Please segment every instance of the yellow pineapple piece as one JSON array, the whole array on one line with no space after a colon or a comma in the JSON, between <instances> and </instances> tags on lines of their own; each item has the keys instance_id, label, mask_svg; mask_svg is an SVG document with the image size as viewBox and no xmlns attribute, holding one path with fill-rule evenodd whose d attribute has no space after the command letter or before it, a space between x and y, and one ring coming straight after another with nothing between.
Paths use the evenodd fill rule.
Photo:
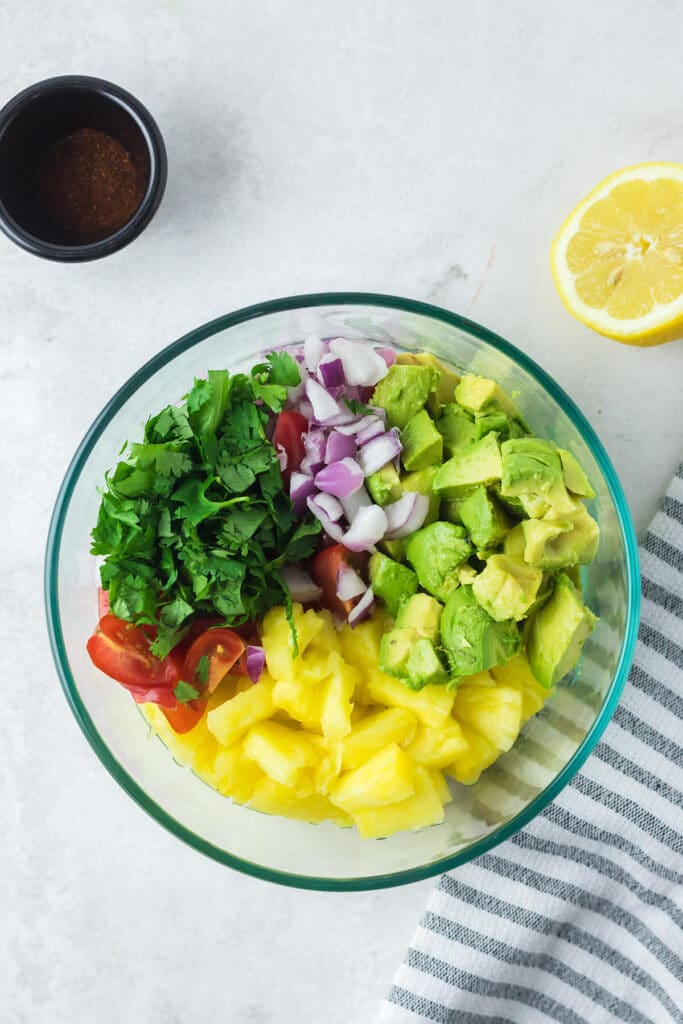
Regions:
<instances>
[{"instance_id":1,"label":"yellow pineapple piece","mask_svg":"<svg viewBox=\"0 0 683 1024\"><path fill-rule=\"evenodd\" d=\"M362 766L344 774L331 790L330 799L334 804L351 813L367 808L380 807L403 801L414 793L413 769L403 750L395 742L381 750Z\"/></svg>"},{"instance_id":2,"label":"yellow pineapple piece","mask_svg":"<svg viewBox=\"0 0 683 1024\"><path fill-rule=\"evenodd\" d=\"M262 721L252 727L244 740L243 746L245 755L256 763L273 780L285 786L294 786L302 769L314 766L317 762L316 752L304 733L270 721Z\"/></svg>"},{"instance_id":3,"label":"yellow pineapple piece","mask_svg":"<svg viewBox=\"0 0 683 1024\"><path fill-rule=\"evenodd\" d=\"M442 803L444 806L452 802L453 796L442 771L437 769L430 771L430 776L438 793Z\"/></svg>"},{"instance_id":4,"label":"yellow pineapple piece","mask_svg":"<svg viewBox=\"0 0 683 1024\"><path fill-rule=\"evenodd\" d=\"M321 756L313 772L313 783L315 791L327 796L339 777L342 767L342 745L338 742L330 743L330 749Z\"/></svg>"},{"instance_id":5,"label":"yellow pineapple piece","mask_svg":"<svg viewBox=\"0 0 683 1024\"><path fill-rule=\"evenodd\" d=\"M364 621L352 628L347 625L342 626L338 633L344 659L349 663L364 671L368 670L377 666L381 639L386 627L385 617L377 611L371 618Z\"/></svg>"},{"instance_id":6,"label":"yellow pineapple piece","mask_svg":"<svg viewBox=\"0 0 683 1024\"><path fill-rule=\"evenodd\" d=\"M496 761L500 754L499 748L475 729L462 722L461 728L468 745L466 751L462 754L450 765L445 768L445 774L466 785L470 785L477 782L482 772Z\"/></svg>"},{"instance_id":7,"label":"yellow pineapple piece","mask_svg":"<svg viewBox=\"0 0 683 1024\"><path fill-rule=\"evenodd\" d=\"M522 721L522 699L520 691L508 686L497 686L493 688L474 686L476 687L460 687L457 692L453 713L457 721L469 724L481 733L501 751L507 751L512 747L520 732Z\"/></svg>"},{"instance_id":8,"label":"yellow pineapple piece","mask_svg":"<svg viewBox=\"0 0 683 1024\"><path fill-rule=\"evenodd\" d=\"M320 730L322 691L321 687L295 679L277 680L274 685L272 693L273 702L276 707L286 712L293 719L299 722L308 730Z\"/></svg>"},{"instance_id":9,"label":"yellow pineapple piece","mask_svg":"<svg viewBox=\"0 0 683 1024\"><path fill-rule=\"evenodd\" d=\"M340 740L351 731L351 720L352 700L358 676L355 668L345 663L338 654L333 656L337 659L333 672L322 686L320 721L323 735L328 742Z\"/></svg>"},{"instance_id":10,"label":"yellow pineapple piece","mask_svg":"<svg viewBox=\"0 0 683 1024\"><path fill-rule=\"evenodd\" d=\"M310 642L310 647L327 651L333 651L337 653L341 653L341 646L338 632L335 626L330 612L324 610L316 613L322 621L322 628L313 638Z\"/></svg>"},{"instance_id":11,"label":"yellow pineapple piece","mask_svg":"<svg viewBox=\"0 0 683 1024\"><path fill-rule=\"evenodd\" d=\"M319 823L326 820L331 820L341 827L348 827L353 823L348 815L332 804L327 797L317 794L300 797L291 789L273 781L269 778L264 778L256 784L249 806L264 813L301 820L312 823Z\"/></svg>"},{"instance_id":12,"label":"yellow pineapple piece","mask_svg":"<svg viewBox=\"0 0 683 1024\"><path fill-rule=\"evenodd\" d=\"M416 764L426 767L438 769L445 767L453 762L466 751L468 745L460 726L454 719L450 718L444 723L436 727L430 727L420 724L416 735L406 748L406 754Z\"/></svg>"},{"instance_id":13,"label":"yellow pineapple piece","mask_svg":"<svg viewBox=\"0 0 683 1024\"><path fill-rule=\"evenodd\" d=\"M207 712L206 719L208 727L218 742L224 746L230 746L235 742L256 723L270 717L276 709L272 699L273 683L264 672L257 684L225 701L217 707Z\"/></svg>"},{"instance_id":14,"label":"yellow pineapple piece","mask_svg":"<svg viewBox=\"0 0 683 1024\"><path fill-rule=\"evenodd\" d=\"M252 796L255 785L265 777L261 769L250 759L246 757L241 742L230 747L221 747L216 754L211 770L201 774L202 778L210 785L223 795L233 798L238 803L245 804L249 802Z\"/></svg>"},{"instance_id":15,"label":"yellow pineapple piece","mask_svg":"<svg viewBox=\"0 0 683 1024\"><path fill-rule=\"evenodd\" d=\"M526 721L541 710L547 700L555 694L555 687L549 689L542 686L537 682L531 671L525 654L521 653L510 661L504 664L496 666L491 670L495 679L498 684L515 688L522 694L522 722Z\"/></svg>"},{"instance_id":16,"label":"yellow pineapple piece","mask_svg":"<svg viewBox=\"0 0 683 1024\"><path fill-rule=\"evenodd\" d=\"M456 694L443 686L429 684L418 691L412 690L398 680L386 675L376 668L371 673L366 689L372 700L390 707L401 707L414 713L425 725L437 727L447 721L451 713Z\"/></svg>"},{"instance_id":17,"label":"yellow pineapple piece","mask_svg":"<svg viewBox=\"0 0 683 1024\"><path fill-rule=\"evenodd\" d=\"M492 687L497 684L490 671L482 671L462 678L459 684L460 688L468 686L487 686Z\"/></svg>"},{"instance_id":18,"label":"yellow pineapple piece","mask_svg":"<svg viewBox=\"0 0 683 1024\"><path fill-rule=\"evenodd\" d=\"M417 830L426 826L441 823L444 819L444 813L440 790L431 773L426 769L418 767L414 773L414 793L403 801L387 806L357 810L352 816L362 838L382 838L404 830Z\"/></svg>"},{"instance_id":19,"label":"yellow pineapple piece","mask_svg":"<svg viewBox=\"0 0 683 1024\"><path fill-rule=\"evenodd\" d=\"M357 768L371 758L376 753L392 742L404 746L411 741L417 729L417 720L413 714L405 709L396 707L369 714L353 725L352 730L342 743L342 764L345 769Z\"/></svg>"},{"instance_id":20,"label":"yellow pineapple piece","mask_svg":"<svg viewBox=\"0 0 683 1024\"><path fill-rule=\"evenodd\" d=\"M298 657L294 658L293 638L284 607L279 606L270 609L266 615L263 624L262 642L266 655L266 662L269 673L273 679L283 679L292 678L293 668L302 658L312 640L324 629L325 620L312 609L304 613L301 604L294 604L293 609L297 633Z\"/></svg>"}]
</instances>

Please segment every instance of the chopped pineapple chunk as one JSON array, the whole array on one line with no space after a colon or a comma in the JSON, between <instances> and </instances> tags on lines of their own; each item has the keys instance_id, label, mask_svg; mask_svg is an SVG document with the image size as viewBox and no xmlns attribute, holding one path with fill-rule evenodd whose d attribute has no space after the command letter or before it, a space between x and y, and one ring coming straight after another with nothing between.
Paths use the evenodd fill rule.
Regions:
<instances>
[{"instance_id":1,"label":"chopped pineapple chunk","mask_svg":"<svg viewBox=\"0 0 683 1024\"><path fill-rule=\"evenodd\" d=\"M444 820L443 805L439 788L428 769L417 767L414 774L414 793L403 801L387 806L356 811L352 816L362 838L381 838L389 836L399 831L419 829L429 825L438 824Z\"/></svg>"},{"instance_id":2,"label":"chopped pineapple chunk","mask_svg":"<svg viewBox=\"0 0 683 1024\"><path fill-rule=\"evenodd\" d=\"M509 750L519 735L522 722L522 698L519 691L508 686L497 686L493 688L473 687L460 687L457 693L454 709L454 716L460 723L464 722L472 726L485 736L501 751Z\"/></svg>"},{"instance_id":3,"label":"chopped pineapple chunk","mask_svg":"<svg viewBox=\"0 0 683 1024\"><path fill-rule=\"evenodd\" d=\"M317 759L316 751L304 733L270 721L263 721L250 728L243 745L246 756L257 763L262 770L274 781L286 786L295 786L302 769L315 766Z\"/></svg>"},{"instance_id":4,"label":"chopped pineapple chunk","mask_svg":"<svg viewBox=\"0 0 683 1024\"><path fill-rule=\"evenodd\" d=\"M452 763L467 750L468 745L460 726L455 720L450 719L438 728L420 725L415 737L406 748L407 755L414 763L427 767L441 769Z\"/></svg>"},{"instance_id":5,"label":"chopped pineapple chunk","mask_svg":"<svg viewBox=\"0 0 683 1024\"><path fill-rule=\"evenodd\" d=\"M287 712L291 719L298 721L307 729L314 731L320 731L321 705L322 692L320 687L295 679L277 680L273 687L272 697L275 707Z\"/></svg>"},{"instance_id":6,"label":"chopped pineapple chunk","mask_svg":"<svg viewBox=\"0 0 683 1024\"><path fill-rule=\"evenodd\" d=\"M259 721L269 718L276 709L272 699L273 685L264 672L259 682L243 692L226 701L214 709L207 712L206 719L209 730L221 745L230 746Z\"/></svg>"},{"instance_id":7,"label":"chopped pineapple chunk","mask_svg":"<svg viewBox=\"0 0 683 1024\"><path fill-rule=\"evenodd\" d=\"M498 747L474 729L464 723L461 723L462 732L468 744L466 751L462 754L450 765L445 768L446 774L463 784L470 785L477 781L484 770L494 763L500 755Z\"/></svg>"},{"instance_id":8,"label":"chopped pineapple chunk","mask_svg":"<svg viewBox=\"0 0 683 1024\"><path fill-rule=\"evenodd\" d=\"M345 769L357 768L368 760L379 750L391 743L406 744L413 738L417 728L417 720L411 712L403 708L396 707L369 714L354 725L350 733L344 740L342 746L342 762Z\"/></svg>"},{"instance_id":9,"label":"chopped pineapple chunk","mask_svg":"<svg viewBox=\"0 0 683 1024\"><path fill-rule=\"evenodd\" d=\"M342 740L351 730L351 720L352 700L358 677L357 670L343 661L340 656L335 654L337 661L334 669L326 682L321 684L322 688L320 722L323 735L328 742Z\"/></svg>"},{"instance_id":10,"label":"chopped pineapple chunk","mask_svg":"<svg viewBox=\"0 0 683 1024\"><path fill-rule=\"evenodd\" d=\"M509 662L494 667L491 671L497 683L518 689L522 697L522 722L526 721L542 709L545 703L555 692L555 688L547 688L540 685L536 680L531 671L525 654L521 653Z\"/></svg>"},{"instance_id":11,"label":"chopped pineapple chunk","mask_svg":"<svg viewBox=\"0 0 683 1024\"><path fill-rule=\"evenodd\" d=\"M375 669L371 674L366 688L373 701L392 707L401 707L413 712L426 725L437 727L447 721L452 710L455 696L455 692L447 690L445 686L435 685L428 685L417 691L411 690L403 683Z\"/></svg>"},{"instance_id":12,"label":"chopped pineapple chunk","mask_svg":"<svg viewBox=\"0 0 683 1024\"><path fill-rule=\"evenodd\" d=\"M273 781L269 778L265 778L256 784L250 804L251 807L264 813L297 819L312 823L319 823L330 819L343 828L353 824L348 815L332 804L327 797L316 794L300 797L291 789Z\"/></svg>"},{"instance_id":13,"label":"chopped pineapple chunk","mask_svg":"<svg viewBox=\"0 0 683 1024\"><path fill-rule=\"evenodd\" d=\"M360 767L344 774L331 790L330 799L334 804L351 813L368 808L376 808L403 801L414 793L413 769L405 753L397 744L393 742Z\"/></svg>"}]
</instances>

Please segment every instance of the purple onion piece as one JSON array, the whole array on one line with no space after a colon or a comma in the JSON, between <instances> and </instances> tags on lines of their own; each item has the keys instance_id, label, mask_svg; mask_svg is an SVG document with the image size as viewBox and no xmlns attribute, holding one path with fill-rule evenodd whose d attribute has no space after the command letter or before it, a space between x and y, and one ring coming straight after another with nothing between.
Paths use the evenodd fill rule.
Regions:
<instances>
[{"instance_id":1,"label":"purple onion piece","mask_svg":"<svg viewBox=\"0 0 683 1024\"><path fill-rule=\"evenodd\" d=\"M262 646L248 645L246 649L246 668L248 677L253 684L258 683L265 666L265 652Z\"/></svg>"},{"instance_id":2,"label":"purple onion piece","mask_svg":"<svg viewBox=\"0 0 683 1024\"><path fill-rule=\"evenodd\" d=\"M349 566L342 561L337 572L336 585L336 596L342 601L352 600L360 596L365 593L367 586L359 575Z\"/></svg>"},{"instance_id":3,"label":"purple onion piece","mask_svg":"<svg viewBox=\"0 0 683 1024\"><path fill-rule=\"evenodd\" d=\"M315 484L318 489L342 498L348 497L363 486L364 477L363 472L357 462L350 458L345 458L340 461L330 464L317 473L315 477Z\"/></svg>"},{"instance_id":4,"label":"purple onion piece","mask_svg":"<svg viewBox=\"0 0 683 1024\"><path fill-rule=\"evenodd\" d=\"M322 356L328 353L328 349L327 344L321 339L314 335L308 335L304 341L303 350L304 360L306 368L310 374L315 374Z\"/></svg>"},{"instance_id":5,"label":"purple onion piece","mask_svg":"<svg viewBox=\"0 0 683 1024\"><path fill-rule=\"evenodd\" d=\"M388 524L385 535L386 539L399 539L410 535L422 526L429 510L429 500L428 496L415 492L406 492L399 500L384 507L384 511L386 515Z\"/></svg>"},{"instance_id":6,"label":"purple onion piece","mask_svg":"<svg viewBox=\"0 0 683 1024\"><path fill-rule=\"evenodd\" d=\"M331 389L341 387L345 382L343 365L341 359L331 353L328 353L321 358L316 372L319 382L327 389Z\"/></svg>"},{"instance_id":7,"label":"purple onion piece","mask_svg":"<svg viewBox=\"0 0 683 1024\"><path fill-rule=\"evenodd\" d=\"M336 430L331 430L327 436L324 454L324 462L328 464L339 461L347 457L352 458L355 456L357 448L356 442L353 436L343 434Z\"/></svg>"},{"instance_id":8,"label":"purple onion piece","mask_svg":"<svg viewBox=\"0 0 683 1024\"><path fill-rule=\"evenodd\" d=\"M351 436L356 434L363 426L363 420L367 418L365 417L349 413L351 418L346 422L338 425L334 425L336 430L340 433L346 436Z\"/></svg>"},{"instance_id":9,"label":"purple onion piece","mask_svg":"<svg viewBox=\"0 0 683 1024\"><path fill-rule=\"evenodd\" d=\"M322 590L314 583L309 574L297 566L286 566L282 571L282 577L289 590L293 601L299 602L303 604L308 604L318 601L322 594Z\"/></svg>"},{"instance_id":10,"label":"purple onion piece","mask_svg":"<svg viewBox=\"0 0 683 1024\"><path fill-rule=\"evenodd\" d=\"M320 506L317 501L317 496L312 496L307 499L307 504L310 511L320 522L325 532L330 538L336 542L341 542L344 534L343 529L336 523L332 520L323 507Z\"/></svg>"},{"instance_id":11,"label":"purple onion piece","mask_svg":"<svg viewBox=\"0 0 683 1024\"><path fill-rule=\"evenodd\" d=\"M306 455L314 462L321 463L324 461L327 439L326 432L322 430L318 430L314 429L307 432L302 435L303 444Z\"/></svg>"},{"instance_id":12,"label":"purple onion piece","mask_svg":"<svg viewBox=\"0 0 683 1024\"><path fill-rule=\"evenodd\" d=\"M342 542L349 550L357 552L370 550L385 534L387 527L387 518L383 509L375 504L359 509L352 524L343 536Z\"/></svg>"},{"instance_id":13,"label":"purple onion piece","mask_svg":"<svg viewBox=\"0 0 683 1024\"><path fill-rule=\"evenodd\" d=\"M282 473L286 470L288 463L288 458L286 450L280 445L276 445L276 456Z\"/></svg>"},{"instance_id":14,"label":"purple onion piece","mask_svg":"<svg viewBox=\"0 0 683 1024\"><path fill-rule=\"evenodd\" d=\"M337 522L344 514L344 510L341 502L331 494L323 492L319 492L315 498L317 506L325 512L333 522Z\"/></svg>"},{"instance_id":15,"label":"purple onion piece","mask_svg":"<svg viewBox=\"0 0 683 1024\"><path fill-rule=\"evenodd\" d=\"M323 460L312 459L308 456L305 456L300 465L300 469L305 475L314 476L319 470L323 468L324 464Z\"/></svg>"},{"instance_id":16,"label":"purple onion piece","mask_svg":"<svg viewBox=\"0 0 683 1024\"><path fill-rule=\"evenodd\" d=\"M350 341L347 339L339 338L330 341L329 346L330 353L340 358L343 365L344 376L347 384L372 387L389 372L386 361L376 351L372 346L367 343Z\"/></svg>"},{"instance_id":17,"label":"purple onion piece","mask_svg":"<svg viewBox=\"0 0 683 1024\"><path fill-rule=\"evenodd\" d=\"M400 455L402 448L397 429L393 428L389 432L373 439L360 449L357 458L366 478Z\"/></svg>"},{"instance_id":18,"label":"purple onion piece","mask_svg":"<svg viewBox=\"0 0 683 1024\"><path fill-rule=\"evenodd\" d=\"M307 498L315 493L316 489L316 485L313 477L299 471L295 471L291 473L290 484L290 496L295 512L298 516L302 516L306 509Z\"/></svg>"},{"instance_id":19,"label":"purple onion piece","mask_svg":"<svg viewBox=\"0 0 683 1024\"><path fill-rule=\"evenodd\" d=\"M313 410L312 406L309 401L305 400L299 401L298 405L297 410L306 420L311 421L313 418Z\"/></svg>"},{"instance_id":20,"label":"purple onion piece","mask_svg":"<svg viewBox=\"0 0 683 1024\"><path fill-rule=\"evenodd\" d=\"M340 503L344 514L348 522L352 523L360 509L364 507L368 507L374 503L364 486L347 498L341 499Z\"/></svg>"},{"instance_id":21,"label":"purple onion piece","mask_svg":"<svg viewBox=\"0 0 683 1024\"><path fill-rule=\"evenodd\" d=\"M364 594L358 602L352 609L348 616L348 622L351 627L355 626L359 622L366 618L370 613L374 604L374 596L372 588L368 587Z\"/></svg>"},{"instance_id":22,"label":"purple onion piece","mask_svg":"<svg viewBox=\"0 0 683 1024\"><path fill-rule=\"evenodd\" d=\"M322 386L317 380L310 378L306 381L305 388L307 397L312 407L314 417L317 422L324 425L330 425L338 417L343 416L343 412L339 404Z\"/></svg>"},{"instance_id":23,"label":"purple onion piece","mask_svg":"<svg viewBox=\"0 0 683 1024\"><path fill-rule=\"evenodd\" d=\"M397 352L390 348L380 348L375 351L383 358L389 368L396 362L397 356Z\"/></svg>"},{"instance_id":24,"label":"purple onion piece","mask_svg":"<svg viewBox=\"0 0 683 1024\"><path fill-rule=\"evenodd\" d=\"M382 419L374 415L364 416L365 422L358 431L355 436L357 445L362 446L385 432L385 427Z\"/></svg>"}]
</instances>

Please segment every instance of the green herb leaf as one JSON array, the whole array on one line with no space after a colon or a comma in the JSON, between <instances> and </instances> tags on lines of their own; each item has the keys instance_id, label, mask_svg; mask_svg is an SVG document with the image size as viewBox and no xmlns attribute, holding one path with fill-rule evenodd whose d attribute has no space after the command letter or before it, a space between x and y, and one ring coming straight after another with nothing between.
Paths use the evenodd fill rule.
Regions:
<instances>
[{"instance_id":1,"label":"green herb leaf","mask_svg":"<svg viewBox=\"0 0 683 1024\"><path fill-rule=\"evenodd\" d=\"M364 416L373 414L374 410L368 406L360 402L356 399L343 398L342 400L349 410L356 415L360 415Z\"/></svg>"},{"instance_id":2,"label":"green herb leaf","mask_svg":"<svg viewBox=\"0 0 683 1024\"><path fill-rule=\"evenodd\" d=\"M173 692L180 704L185 704L199 696L199 691L185 681L181 680L174 688Z\"/></svg>"},{"instance_id":3,"label":"green herb leaf","mask_svg":"<svg viewBox=\"0 0 683 1024\"><path fill-rule=\"evenodd\" d=\"M210 663L207 655L202 655L197 664L195 671L195 679L203 685L208 684Z\"/></svg>"}]
</instances>

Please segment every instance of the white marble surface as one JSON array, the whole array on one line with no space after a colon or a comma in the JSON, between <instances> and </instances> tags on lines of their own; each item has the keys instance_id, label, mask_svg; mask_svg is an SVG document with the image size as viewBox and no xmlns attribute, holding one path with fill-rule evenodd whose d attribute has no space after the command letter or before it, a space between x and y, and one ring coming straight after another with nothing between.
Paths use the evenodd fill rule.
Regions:
<instances>
[{"instance_id":1,"label":"white marble surface","mask_svg":"<svg viewBox=\"0 0 683 1024\"><path fill-rule=\"evenodd\" d=\"M52 668L43 622L41 571L48 517L67 462L89 423L114 390L151 354L193 326L226 311L269 297L327 289L377 290L427 299L482 321L528 351L570 392L596 427L621 474L640 531L645 526L683 449L680 399L683 343L648 351L629 350L593 335L565 315L550 280L547 253L552 234L575 201L609 170L640 160L681 160L680 8L673 2L461 3L450 0L353 0L120 2L0 0L0 102L37 79L57 73L91 73L119 82L139 96L156 115L168 145L169 185L163 206L149 230L129 249L98 263L71 267L40 262L0 238L0 429L2 440L0 615L4 698L0 864L0 1018L10 1024L194 1023L207 1020L244 1024L369 1024L422 909L430 883L375 894L329 895L285 890L232 873L184 847L137 809L98 764L69 713Z\"/></svg>"}]
</instances>

